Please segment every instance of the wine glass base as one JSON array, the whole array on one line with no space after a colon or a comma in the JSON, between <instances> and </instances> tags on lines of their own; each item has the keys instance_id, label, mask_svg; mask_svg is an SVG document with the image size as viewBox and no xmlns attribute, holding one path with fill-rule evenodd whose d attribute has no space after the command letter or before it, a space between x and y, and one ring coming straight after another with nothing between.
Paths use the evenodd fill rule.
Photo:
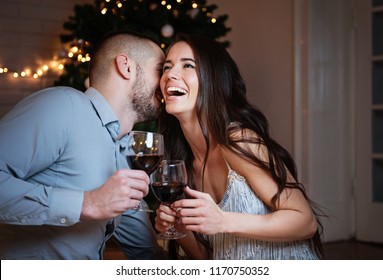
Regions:
<instances>
[{"instance_id":1,"label":"wine glass base","mask_svg":"<svg viewBox=\"0 0 383 280\"><path fill-rule=\"evenodd\" d=\"M133 209L133 210L143 212L155 212L149 208L145 201L141 200L138 205L134 208Z\"/></svg>"},{"instance_id":2,"label":"wine glass base","mask_svg":"<svg viewBox=\"0 0 383 280\"><path fill-rule=\"evenodd\" d=\"M146 204L140 203L137 207L133 208L133 210L143 212L155 212L149 208Z\"/></svg>"},{"instance_id":3,"label":"wine glass base","mask_svg":"<svg viewBox=\"0 0 383 280\"><path fill-rule=\"evenodd\" d=\"M165 231L167 232L162 232L158 234L157 233L157 238L160 239L172 240L173 239L179 239L185 237L186 237L186 233L182 232L174 231Z\"/></svg>"},{"instance_id":4,"label":"wine glass base","mask_svg":"<svg viewBox=\"0 0 383 280\"><path fill-rule=\"evenodd\" d=\"M154 211L150 209L139 208L135 208L132 210L143 212L147 212L151 213L154 212Z\"/></svg>"}]
</instances>

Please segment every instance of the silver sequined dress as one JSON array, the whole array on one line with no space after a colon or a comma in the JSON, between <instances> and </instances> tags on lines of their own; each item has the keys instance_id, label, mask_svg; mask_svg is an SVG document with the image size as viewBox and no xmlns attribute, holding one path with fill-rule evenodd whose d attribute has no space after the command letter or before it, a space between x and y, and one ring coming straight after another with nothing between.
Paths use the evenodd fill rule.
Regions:
<instances>
[{"instance_id":1,"label":"silver sequined dress","mask_svg":"<svg viewBox=\"0 0 383 280\"><path fill-rule=\"evenodd\" d=\"M263 260L319 259L310 246L309 241L277 242L271 242L261 241L249 238L236 236L231 234L223 233L224 234L205 235L213 249L213 254L212 258L218 260L252 260L256 259ZM222 200L218 205L224 212L236 212L256 214L265 214L270 213L265 204L256 195L249 186L244 177L240 176L234 171L229 169L227 188Z\"/></svg>"}]
</instances>

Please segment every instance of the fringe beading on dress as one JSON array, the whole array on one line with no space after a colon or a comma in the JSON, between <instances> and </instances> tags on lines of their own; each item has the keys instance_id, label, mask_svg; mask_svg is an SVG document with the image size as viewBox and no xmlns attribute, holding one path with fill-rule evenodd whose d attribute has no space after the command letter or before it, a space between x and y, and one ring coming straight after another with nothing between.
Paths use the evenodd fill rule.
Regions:
<instances>
[{"instance_id":1,"label":"fringe beading on dress","mask_svg":"<svg viewBox=\"0 0 383 280\"><path fill-rule=\"evenodd\" d=\"M205 235L213 249L213 259L222 260L252 260L256 259L263 260L290 260L294 259L307 260L319 259L312 249L309 240L289 242L273 242L261 241L254 239L242 237L224 233L225 234ZM229 169L227 188L222 200L218 205L224 212L237 212L255 214L266 214L270 212L266 206L250 187L245 179L233 170Z\"/></svg>"}]
</instances>

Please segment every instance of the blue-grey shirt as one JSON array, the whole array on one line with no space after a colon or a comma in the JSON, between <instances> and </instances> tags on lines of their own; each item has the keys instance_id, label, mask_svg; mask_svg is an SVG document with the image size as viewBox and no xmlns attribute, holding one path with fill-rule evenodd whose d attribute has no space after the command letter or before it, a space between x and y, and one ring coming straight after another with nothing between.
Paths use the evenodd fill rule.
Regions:
<instances>
[{"instance_id":1,"label":"blue-grey shirt","mask_svg":"<svg viewBox=\"0 0 383 280\"><path fill-rule=\"evenodd\" d=\"M119 168L129 168L123 155L127 136L120 139L115 139L119 133L119 122L114 112L102 95L95 88L90 88L84 93L68 87L53 87L39 91L24 99L0 120L0 259L101 259L106 239L113 233L122 244L125 252L130 259L163 259L162 249L157 244L154 231L145 212L129 211L111 221L79 221L85 191L100 187Z\"/></svg>"}]
</instances>

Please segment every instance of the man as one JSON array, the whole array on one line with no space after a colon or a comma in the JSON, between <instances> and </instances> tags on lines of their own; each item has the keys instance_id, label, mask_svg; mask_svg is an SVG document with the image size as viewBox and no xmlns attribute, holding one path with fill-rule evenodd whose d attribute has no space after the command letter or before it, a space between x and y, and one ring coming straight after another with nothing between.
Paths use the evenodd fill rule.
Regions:
<instances>
[{"instance_id":1,"label":"man","mask_svg":"<svg viewBox=\"0 0 383 280\"><path fill-rule=\"evenodd\" d=\"M153 229L146 213L132 210L148 192L149 176L143 171L128 169L124 153L129 132L135 123L156 118L159 103L156 97L164 54L154 42L142 36L125 32L116 32L105 37L93 55L89 71L90 88L84 93L68 87L54 87L41 90L24 99L0 120L0 259L101 259L106 240L114 233L118 240L123 243L123 248L129 259L163 259L163 250L157 245Z\"/></svg>"}]
</instances>

